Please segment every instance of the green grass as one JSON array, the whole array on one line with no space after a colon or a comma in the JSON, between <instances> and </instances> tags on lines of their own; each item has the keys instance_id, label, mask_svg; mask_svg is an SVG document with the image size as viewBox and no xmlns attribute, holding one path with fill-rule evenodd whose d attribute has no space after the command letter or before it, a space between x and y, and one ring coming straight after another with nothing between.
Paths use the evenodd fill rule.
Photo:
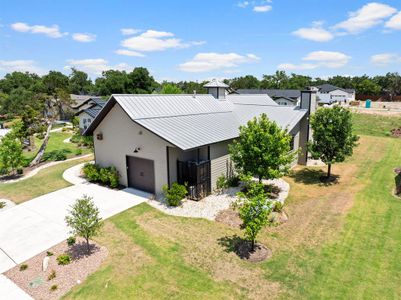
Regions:
<instances>
[{"instance_id":1,"label":"green grass","mask_svg":"<svg viewBox=\"0 0 401 300\"><path fill-rule=\"evenodd\" d=\"M48 153L55 151L65 151L67 155L67 159L75 156L76 152L79 148L76 144L72 143L64 143L64 139L65 140L73 135L71 133L59 132L53 132L50 134L50 138L48 144L46 148L45 154ZM82 154L87 154L91 153L91 149L85 148L81 148L82 150Z\"/></svg>"},{"instance_id":2,"label":"green grass","mask_svg":"<svg viewBox=\"0 0 401 300\"><path fill-rule=\"evenodd\" d=\"M321 168L298 168L288 180L292 187L285 210L289 213L289 221L280 226L263 230L257 240L272 249L273 257L266 262L254 264L241 261L226 244L237 235L243 236L242 231L217 223L204 220L168 216L143 203L106 221L103 235L95 240L109 249L109 256L97 272L89 276L84 283L74 288L65 298L70 299L228 299L248 298L315 299L400 299L401 291L401 201L392 195L394 184L393 168L401 164L401 139L383 137L393 121L385 119L363 115L358 120L357 134L367 133L361 139L353 157L344 163L335 165L332 172L340 176L338 183L330 186L321 185L318 180ZM369 124L376 129L363 131L362 124Z\"/></svg>"},{"instance_id":3,"label":"green grass","mask_svg":"<svg viewBox=\"0 0 401 300\"><path fill-rule=\"evenodd\" d=\"M72 185L62 178L63 173L66 169L83 162L93 159L89 157L59 164L39 171L39 173L32 177L24 180L13 183L4 183L0 184L0 197L14 201L16 203L20 203L31 199L57 190Z\"/></svg>"},{"instance_id":4,"label":"green grass","mask_svg":"<svg viewBox=\"0 0 401 300\"><path fill-rule=\"evenodd\" d=\"M360 135L379 136L383 137L392 135L391 134L390 130L401 127L401 116L389 116L364 114L360 113L358 114L353 114L355 133Z\"/></svg>"}]
</instances>

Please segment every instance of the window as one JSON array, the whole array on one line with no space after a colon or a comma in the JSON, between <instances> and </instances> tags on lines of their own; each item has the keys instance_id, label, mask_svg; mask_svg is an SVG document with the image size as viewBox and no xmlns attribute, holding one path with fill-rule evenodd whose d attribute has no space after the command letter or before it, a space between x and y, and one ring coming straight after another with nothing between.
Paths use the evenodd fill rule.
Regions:
<instances>
[{"instance_id":1,"label":"window","mask_svg":"<svg viewBox=\"0 0 401 300\"><path fill-rule=\"evenodd\" d=\"M291 152L293 149L294 151L295 141L295 136L291 136L290 147Z\"/></svg>"}]
</instances>

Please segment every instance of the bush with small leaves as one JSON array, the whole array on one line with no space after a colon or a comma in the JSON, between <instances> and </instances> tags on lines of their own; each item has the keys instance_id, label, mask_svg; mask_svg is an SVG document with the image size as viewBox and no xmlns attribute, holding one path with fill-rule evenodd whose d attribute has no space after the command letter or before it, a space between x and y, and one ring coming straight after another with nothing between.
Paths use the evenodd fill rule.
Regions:
<instances>
[{"instance_id":1,"label":"bush with small leaves","mask_svg":"<svg viewBox=\"0 0 401 300\"><path fill-rule=\"evenodd\" d=\"M91 164L86 164L83 169L84 174L87 179L92 182L99 182L112 188L117 188L119 185L119 174L117 170L114 166L104 168L97 165Z\"/></svg>"},{"instance_id":2,"label":"bush with small leaves","mask_svg":"<svg viewBox=\"0 0 401 300\"><path fill-rule=\"evenodd\" d=\"M58 256L57 259L56 259L59 265L68 265L71 261L71 256L67 254L62 254Z\"/></svg>"},{"instance_id":3,"label":"bush with small leaves","mask_svg":"<svg viewBox=\"0 0 401 300\"><path fill-rule=\"evenodd\" d=\"M225 176L225 175L222 174L222 175L217 178L216 183L216 188L218 192L223 192L224 189L227 188L227 180Z\"/></svg>"},{"instance_id":4,"label":"bush with small leaves","mask_svg":"<svg viewBox=\"0 0 401 300\"><path fill-rule=\"evenodd\" d=\"M59 288L58 287L57 285L53 285L50 287L50 291L55 291Z\"/></svg>"},{"instance_id":5,"label":"bush with small leaves","mask_svg":"<svg viewBox=\"0 0 401 300\"><path fill-rule=\"evenodd\" d=\"M162 189L166 199L167 203L171 206L175 206L175 207L180 205L181 201L187 194L187 189L185 185L181 185L176 182L172 184L171 188L168 187L168 185L164 185Z\"/></svg>"},{"instance_id":6,"label":"bush with small leaves","mask_svg":"<svg viewBox=\"0 0 401 300\"><path fill-rule=\"evenodd\" d=\"M20 265L20 266L19 270L22 271L26 271L24 270L28 269L28 265L27 264L24 264Z\"/></svg>"},{"instance_id":7,"label":"bush with small leaves","mask_svg":"<svg viewBox=\"0 0 401 300\"><path fill-rule=\"evenodd\" d=\"M54 270L53 269L49 275L48 274L47 280L50 281L54 279L55 277L56 279L56 271Z\"/></svg>"},{"instance_id":8,"label":"bush with small leaves","mask_svg":"<svg viewBox=\"0 0 401 300\"><path fill-rule=\"evenodd\" d=\"M280 201L276 201L274 204L273 208L273 212L275 212L279 213L283 212L284 204L281 202Z\"/></svg>"},{"instance_id":9,"label":"bush with small leaves","mask_svg":"<svg viewBox=\"0 0 401 300\"><path fill-rule=\"evenodd\" d=\"M71 237L68 237L67 241L67 245L69 246L73 246L76 242L76 238L73 236L69 236Z\"/></svg>"},{"instance_id":10,"label":"bush with small leaves","mask_svg":"<svg viewBox=\"0 0 401 300\"><path fill-rule=\"evenodd\" d=\"M47 257L48 255L49 257L54 255L54 253L50 251L47 251L46 253Z\"/></svg>"}]
</instances>

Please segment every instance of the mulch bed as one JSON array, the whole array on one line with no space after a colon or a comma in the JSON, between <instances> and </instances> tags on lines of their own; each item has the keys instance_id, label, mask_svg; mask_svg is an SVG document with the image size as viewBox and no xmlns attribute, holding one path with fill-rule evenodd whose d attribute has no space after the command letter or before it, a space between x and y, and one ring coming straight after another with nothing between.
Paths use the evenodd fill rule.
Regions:
<instances>
[{"instance_id":1,"label":"mulch bed","mask_svg":"<svg viewBox=\"0 0 401 300\"><path fill-rule=\"evenodd\" d=\"M261 244L255 244L255 248L253 252L251 249L251 243L248 241L243 240L237 244L235 248L235 252L240 258L250 262L260 262L272 257L272 251L263 245Z\"/></svg>"},{"instance_id":2,"label":"mulch bed","mask_svg":"<svg viewBox=\"0 0 401 300\"><path fill-rule=\"evenodd\" d=\"M400 128L392 129L391 132L392 136L395 137L401 138L401 126Z\"/></svg>"},{"instance_id":3,"label":"mulch bed","mask_svg":"<svg viewBox=\"0 0 401 300\"><path fill-rule=\"evenodd\" d=\"M46 271L42 270L43 259L48 255L46 251L24 262L29 267L25 270L20 272L20 264L5 273L5 275L35 299L58 299L68 292L74 286L84 281L88 275L97 270L108 254L107 248L91 242L91 252L89 257L86 252L86 245L82 239L77 239L77 243L70 248L65 241L47 250L55 255L49 256L49 263ZM71 254L72 259L71 263L67 265L58 265L56 260L57 256L65 253ZM49 276L54 270L56 275L54 279L48 280ZM57 285L57 289L53 291L50 290L53 285Z\"/></svg>"},{"instance_id":4,"label":"mulch bed","mask_svg":"<svg viewBox=\"0 0 401 300\"><path fill-rule=\"evenodd\" d=\"M215 219L215 221L222 223L234 228L240 228L242 224L242 220L241 220L238 212L231 209L226 209L219 212Z\"/></svg>"}]
</instances>

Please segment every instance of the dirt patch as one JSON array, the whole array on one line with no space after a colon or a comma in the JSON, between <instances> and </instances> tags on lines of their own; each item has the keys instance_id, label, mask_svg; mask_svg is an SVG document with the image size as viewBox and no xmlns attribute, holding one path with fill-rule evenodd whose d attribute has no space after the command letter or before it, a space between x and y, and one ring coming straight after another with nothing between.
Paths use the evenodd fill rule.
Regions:
<instances>
[{"instance_id":1,"label":"dirt patch","mask_svg":"<svg viewBox=\"0 0 401 300\"><path fill-rule=\"evenodd\" d=\"M233 210L234 209L226 209L221 211L220 211L216 217L215 221L219 222L234 228L240 228L242 224L242 220L241 220L238 212Z\"/></svg>"},{"instance_id":2,"label":"dirt patch","mask_svg":"<svg viewBox=\"0 0 401 300\"><path fill-rule=\"evenodd\" d=\"M250 262L260 262L264 261L272 256L272 251L266 247L262 244L255 244L254 249L252 251L251 242L242 240L236 245L235 250L236 253L240 258Z\"/></svg>"},{"instance_id":3,"label":"dirt patch","mask_svg":"<svg viewBox=\"0 0 401 300\"><path fill-rule=\"evenodd\" d=\"M90 255L86 255L86 245L83 240L78 239L76 245L69 247L65 241L47 250L54 254L51 256L47 256L47 252L43 252L23 263L6 272L5 275L35 299L58 299L70 290L74 286L82 282L92 273L97 270L108 254L108 250L104 247L92 242ZM67 265L58 265L56 260L57 256L65 253L71 254L72 259L71 263ZM46 271L42 270L43 258L49 257L48 267ZM20 266L24 264L27 265L27 269L20 272Z\"/></svg>"},{"instance_id":4,"label":"dirt patch","mask_svg":"<svg viewBox=\"0 0 401 300\"><path fill-rule=\"evenodd\" d=\"M394 137L401 138L401 126L400 128L392 129L391 131L391 135Z\"/></svg>"}]
</instances>

